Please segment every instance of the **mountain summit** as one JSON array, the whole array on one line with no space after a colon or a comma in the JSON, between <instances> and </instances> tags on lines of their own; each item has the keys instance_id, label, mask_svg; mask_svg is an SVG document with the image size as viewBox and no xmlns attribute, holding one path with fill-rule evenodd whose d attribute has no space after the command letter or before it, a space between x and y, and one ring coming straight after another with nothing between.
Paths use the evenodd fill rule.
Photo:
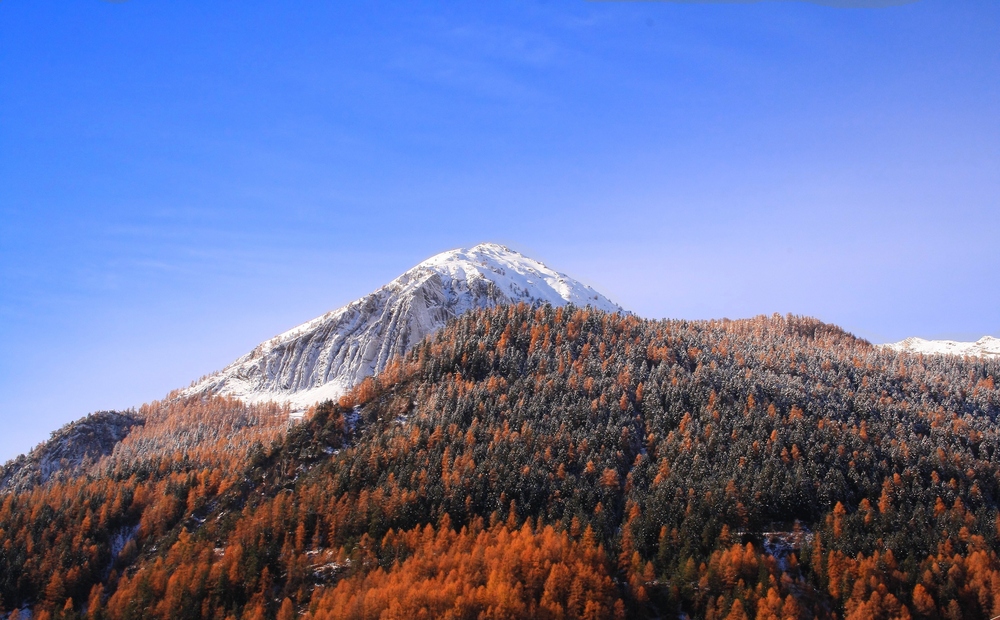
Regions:
<instances>
[{"instance_id":1,"label":"mountain summit","mask_svg":"<svg viewBox=\"0 0 1000 620\"><path fill-rule=\"evenodd\" d=\"M367 376L383 370L390 359L405 352L453 318L469 310L514 303L591 306L604 311L623 312L622 308L590 287L500 244L484 243L471 248L448 251L428 259L372 293L266 341L224 369L205 378L184 391L184 395L206 394L231 395L247 402L280 401L301 408L328 398L335 398Z\"/></svg>"}]
</instances>

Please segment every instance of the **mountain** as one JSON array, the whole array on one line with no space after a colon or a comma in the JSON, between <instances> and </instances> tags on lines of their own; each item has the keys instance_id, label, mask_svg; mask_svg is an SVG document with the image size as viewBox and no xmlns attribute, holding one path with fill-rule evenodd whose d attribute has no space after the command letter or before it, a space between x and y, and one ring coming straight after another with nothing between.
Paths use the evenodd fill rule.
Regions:
<instances>
[{"instance_id":1,"label":"mountain","mask_svg":"<svg viewBox=\"0 0 1000 620\"><path fill-rule=\"evenodd\" d=\"M390 359L400 355L456 317L472 309L519 303L588 306L608 312L623 312L622 308L590 287L500 244L484 243L469 249L459 249L441 253L423 262L372 293L266 341L219 372L206 377L181 393L186 396L211 394L232 396L247 402L281 401L302 409L321 400L338 397L363 378L383 370Z\"/></svg>"},{"instance_id":2,"label":"mountain","mask_svg":"<svg viewBox=\"0 0 1000 620\"><path fill-rule=\"evenodd\" d=\"M860 339L833 325L793 315L707 321L640 319L556 272L500 246L486 245L436 256L364 299L266 342L253 354L187 391L123 414L103 412L59 430L50 441L0 471L0 619L109 620L231 618L235 620L378 618L647 618L817 620L992 618L1000 605L1000 357L912 355ZM312 398L355 385L292 421L291 406L270 401Z\"/></svg>"},{"instance_id":3,"label":"mountain","mask_svg":"<svg viewBox=\"0 0 1000 620\"><path fill-rule=\"evenodd\" d=\"M133 412L102 411L91 414L79 420L70 423L52 433L50 438L25 455L21 455L0 467L0 493L12 490L26 490L62 475L73 475L113 451L114 447L137 425L142 425L144 421Z\"/></svg>"},{"instance_id":4,"label":"mountain","mask_svg":"<svg viewBox=\"0 0 1000 620\"><path fill-rule=\"evenodd\" d=\"M737 321L650 320L587 309L518 305L465 312L372 378L292 424L284 407L213 396L172 399L137 410L143 421L85 476L55 478L45 485L0 496L0 616L58 620L451 618L827 620L991 618L1000 612L1000 360L951 356L923 357L880 348L816 319L777 315Z\"/></svg>"},{"instance_id":5,"label":"mountain","mask_svg":"<svg viewBox=\"0 0 1000 620\"><path fill-rule=\"evenodd\" d=\"M1000 357L1000 338L985 336L975 342L960 342L948 340L927 340L915 337L908 338L899 342L888 344L882 346L896 351L921 354L950 355L977 357L996 358Z\"/></svg>"}]
</instances>

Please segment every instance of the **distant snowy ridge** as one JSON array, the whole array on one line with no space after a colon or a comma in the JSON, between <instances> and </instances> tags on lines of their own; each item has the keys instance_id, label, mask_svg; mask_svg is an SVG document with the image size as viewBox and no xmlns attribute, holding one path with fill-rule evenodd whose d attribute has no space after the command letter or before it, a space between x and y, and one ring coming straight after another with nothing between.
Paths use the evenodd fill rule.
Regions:
<instances>
[{"instance_id":1,"label":"distant snowy ridge","mask_svg":"<svg viewBox=\"0 0 1000 620\"><path fill-rule=\"evenodd\" d=\"M85 471L104 456L112 453L115 446L136 426L145 423L134 411L103 411L94 413L66 425L52 433L49 439L41 443L26 455L22 454L0 467L0 493L25 491L56 478L71 477Z\"/></svg>"},{"instance_id":2,"label":"distant snowy ridge","mask_svg":"<svg viewBox=\"0 0 1000 620\"><path fill-rule=\"evenodd\" d=\"M908 338L899 342L887 344L881 346L898 351L925 354L934 354L994 358L1000 357L1000 338L985 336L975 342L960 342L948 340L927 340L915 337Z\"/></svg>"},{"instance_id":3,"label":"distant snowy ridge","mask_svg":"<svg viewBox=\"0 0 1000 620\"><path fill-rule=\"evenodd\" d=\"M485 243L469 249L452 250L430 258L369 295L264 342L232 364L183 391L183 395L212 394L236 396L245 402L279 401L301 409L327 398L336 398L365 377L383 370L390 359L404 353L430 334L445 326L448 320L472 309L515 303L590 306L604 311L623 312L622 308L588 286L499 244Z\"/></svg>"}]
</instances>

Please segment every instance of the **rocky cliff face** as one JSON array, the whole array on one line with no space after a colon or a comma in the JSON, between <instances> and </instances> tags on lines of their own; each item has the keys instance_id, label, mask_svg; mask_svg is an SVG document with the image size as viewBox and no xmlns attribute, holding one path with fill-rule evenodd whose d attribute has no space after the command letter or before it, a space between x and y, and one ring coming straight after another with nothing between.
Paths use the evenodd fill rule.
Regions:
<instances>
[{"instance_id":1,"label":"rocky cliff face","mask_svg":"<svg viewBox=\"0 0 1000 620\"><path fill-rule=\"evenodd\" d=\"M325 398L335 398L365 377L382 370L390 359L403 353L455 317L471 309L514 303L590 306L609 311L623 311L618 305L585 285L499 244L482 244L472 248L449 251L430 258L373 293L264 342L226 368L185 389L184 395L209 393L234 396L248 402L281 401L303 408Z\"/></svg>"},{"instance_id":2,"label":"rocky cliff face","mask_svg":"<svg viewBox=\"0 0 1000 620\"><path fill-rule=\"evenodd\" d=\"M84 471L102 457L112 452L115 445L123 439L135 425L144 423L141 419L131 412L106 411L94 413L67 425L52 433L50 439L40 444L27 455L21 455L0 467L0 492L22 491L47 482L51 479L72 476Z\"/></svg>"}]
</instances>

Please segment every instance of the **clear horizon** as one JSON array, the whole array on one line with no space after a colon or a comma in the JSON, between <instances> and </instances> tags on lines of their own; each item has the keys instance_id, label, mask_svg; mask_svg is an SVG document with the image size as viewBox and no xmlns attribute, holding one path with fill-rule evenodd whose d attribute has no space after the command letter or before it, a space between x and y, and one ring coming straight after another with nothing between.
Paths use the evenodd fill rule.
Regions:
<instances>
[{"instance_id":1,"label":"clear horizon","mask_svg":"<svg viewBox=\"0 0 1000 620\"><path fill-rule=\"evenodd\" d=\"M814 316L877 343L915 337L969 340L1000 335L1000 46L1000 4L984 1L953 3L930 0L859 10L805 2L716 3L526 2L480 6L384 4L344 8L309 2L290 7L257 2L212 7L189 2L79 2L53 7L11 0L0 3L0 419L0 462L27 451L59 426L93 411L140 405L228 364L266 338L365 295L433 254L486 241L502 243L592 286L639 317L704 319L790 313Z\"/></svg>"}]
</instances>

